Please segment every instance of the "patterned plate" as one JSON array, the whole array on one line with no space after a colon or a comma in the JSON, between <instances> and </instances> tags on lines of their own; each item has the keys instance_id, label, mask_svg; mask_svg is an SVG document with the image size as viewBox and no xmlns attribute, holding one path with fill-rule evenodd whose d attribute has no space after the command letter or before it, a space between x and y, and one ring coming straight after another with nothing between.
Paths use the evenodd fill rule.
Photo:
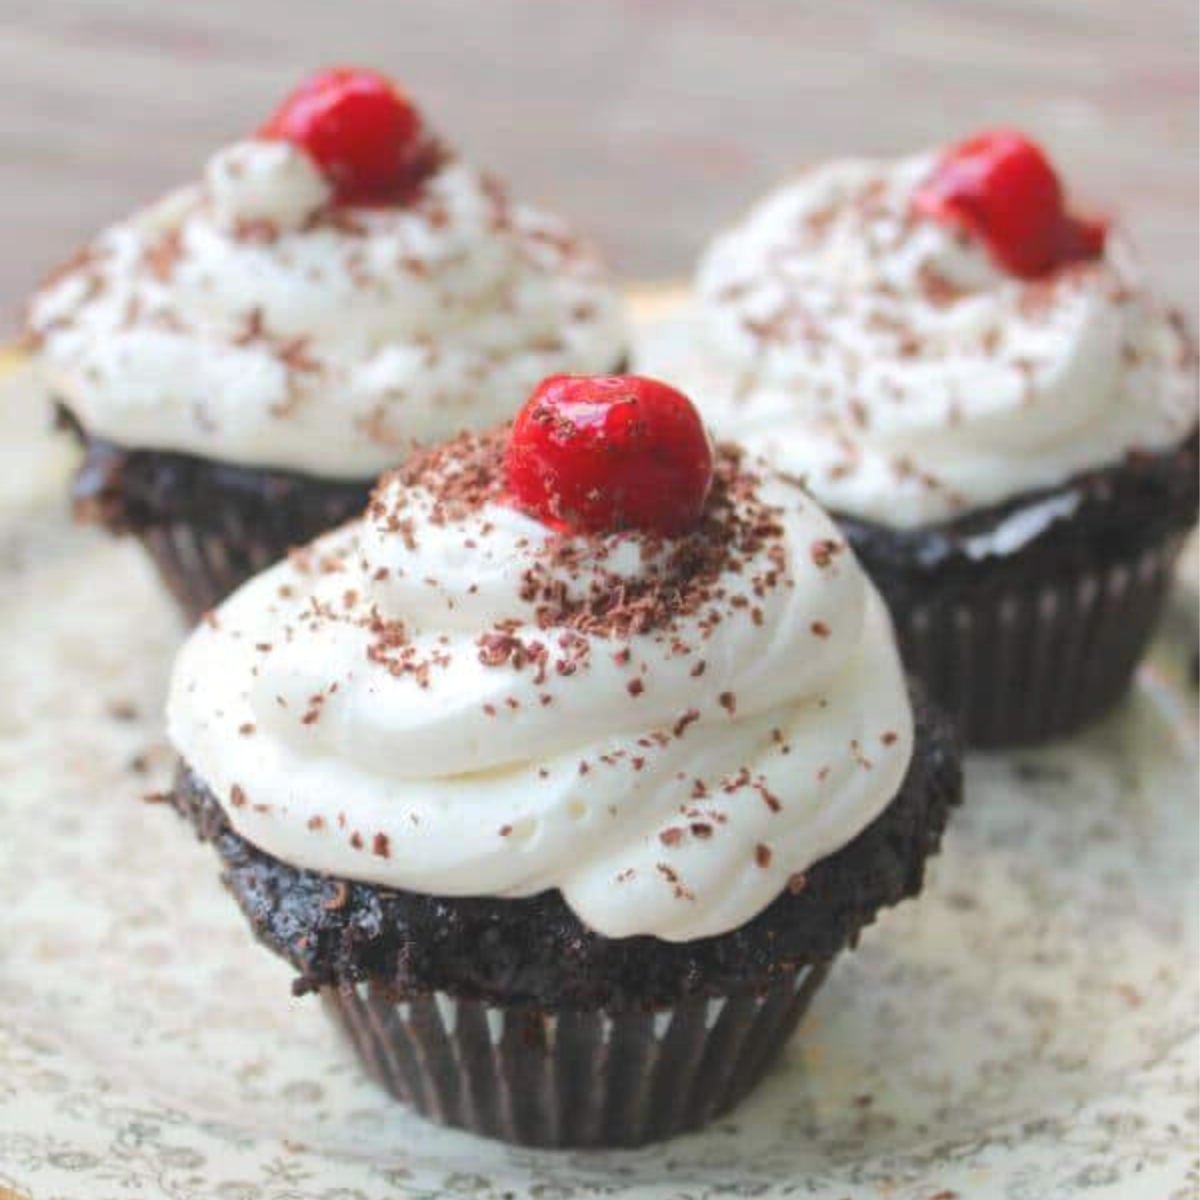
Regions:
<instances>
[{"instance_id":1,"label":"patterned plate","mask_svg":"<svg viewBox=\"0 0 1200 1200\"><path fill-rule=\"evenodd\" d=\"M751 1196L951 1200L964 1198L1152 1200L1195 1195L1197 1128L1197 710L1188 675L1196 622L1193 593L1182 591L1129 703L1085 737L1035 752L971 759L968 796L921 900L888 914L836 968L792 1053L748 1104L706 1132L638 1152L569 1154L516 1150L423 1124L365 1080L313 1001L290 998L288 968L256 946L218 880L215 859L168 810L143 800L165 785L171 765L159 718L168 662L182 632L135 549L71 528L58 497L65 461L29 418L39 400L18 382L0 398L0 444L12 459L0 500L0 781L5 817L0 873L0 1195L43 1200L368 1200L465 1197L481 1200Z\"/></svg>"}]
</instances>

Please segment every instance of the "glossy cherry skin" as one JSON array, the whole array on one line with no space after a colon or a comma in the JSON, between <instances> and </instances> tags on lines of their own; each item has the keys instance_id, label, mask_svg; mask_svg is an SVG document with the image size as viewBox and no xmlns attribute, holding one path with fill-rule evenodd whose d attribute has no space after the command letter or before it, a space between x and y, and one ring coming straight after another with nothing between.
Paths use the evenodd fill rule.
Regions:
<instances>
[{"instance_id":1,"label":"glossy cherry skin","mask_svg":"<svg viewBox=\"0 0 1200 1200\"><path fill-rule=\"evenodd\" d=\"M1067 212L1061 182L1041 147L1016 131L998 130L981 133L949 149L917 191L913 205L919 214L961 226L985 243L994 261L1007 272L1022 279L1036 279L1068 263L1102 256L1108 227L1102 220L1080 218Z\"/></svg>"},{"instance_id":2,"label":"glossy cherry skin","mask_svg":"<svg viewBox=\"0 0 1200 1200\"><path fill-rule=\"evenodd\" d=\"M345 204L380 204L398 201L412 190L422 169L423 130L421 116L411 101L392 81L377 72L355 68L335 68L319 72L298 86L260 130L259 137L290 141L304 150L314 160L334 187L336 201Z\"/></svg>"},{"instance_id":3,"label":"glossy cherry skin","mask_svg":"<svg viewBox=\"0 0 1200 1200\"><path fill-rule=\"evenodd\" d=\"M534 391L513 422L506 453L506 471L510 502L555 529L603 533L636 528L670 537L686 532L698 522L713 481L713 455L710 441L697 410L685 395L664 383L640 376L556 376L548 377Z\"/></svg>"}]
</instances>

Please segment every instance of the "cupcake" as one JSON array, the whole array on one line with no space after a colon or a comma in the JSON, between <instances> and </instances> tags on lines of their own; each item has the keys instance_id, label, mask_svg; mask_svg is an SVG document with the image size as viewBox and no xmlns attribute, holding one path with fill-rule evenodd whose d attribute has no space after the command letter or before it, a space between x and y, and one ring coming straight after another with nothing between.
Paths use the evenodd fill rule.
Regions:
<instances>
[{"instance_id":1,"label":"cupcake","mask_svg":"<svg viewBox=\"0 0 1200 1200\"><path fill-rule=\"evenodd\" d=\"M962 782L950 723L908 691L885 609L836 528L796 483L724 446L713 451L691 402L667 385L635 377L553 377L540 386L512 425L427 448L381 480L362 519L341 527L244 585L195 630L177 658L169 696L168 731L181 759L174 804L219 851L226 881L260 940L296 968L296 993L318 992L370 1071L397 1097L432 1119L512 1142L551 1146L634 1145L697 1127L736 1104L777 1057L836 957L884 907L916 893Z\"/></svg>"},{"instance_id":2,"label":"cupcake","mask_svg":"<svg viewBox=\"0 0 1200 1200\"><path fill-rule=\"evenodd\" d=\"M420 444L511 417L536 382L553 371L611 371L626 357L622 302L594 253L557 219L511 201L504 185L451 154L396 85L371 71L335 70L313 76L254 136L221 149L209 160L202 179L108 229L51 278L31 302L26 329L37 363L87 454L72 491L79 517L142 540L185 612L196 616L288 550L361 512L375 478Z\"/></svg>"},{"instance_id":3,"label":"cupcake","mask_svg":"<svg viewBox=\"0 0 1200 1200\"><path fill-rule=\"evenodd\" d=\"M1176 318L1156 303L1128 246L1106 223L1072 214L1052 166L1039 148L1018 134L997 131L938 152L890 161L837 161L802 174L767 198L711 245L698 268L696 339L679 376L713 400L704 413L715 429L799 478L834 515L891 609L906 664L960 723L968 743L980 746L1031 743L1073 730L1108 710L1127 689L1170 587L1173 564L1198 511L1195 358Z\"/></svg>"}]
</instances>

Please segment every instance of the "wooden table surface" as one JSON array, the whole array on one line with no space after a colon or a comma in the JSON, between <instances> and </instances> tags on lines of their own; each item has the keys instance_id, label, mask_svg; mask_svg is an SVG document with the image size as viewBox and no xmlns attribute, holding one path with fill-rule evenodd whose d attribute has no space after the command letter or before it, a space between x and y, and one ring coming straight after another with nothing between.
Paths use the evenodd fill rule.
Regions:
<instances>
[{"instance_id":1,"label":"wooden table surface","mask_svg":"<svg viewBox=\"0 0 1200 1200\"><path fill-rule=\"evenodd\" d=\"M208 151L254 126L303 71L332 61L376 64L403 79L440 129L474 158L509 177L522 195L555 207L594 234L626 275L646 279L685 274L706 236L796 163L845 152L898 152L1002 121L1034 130L1052 149L1077 195L1115 210L1133 229L1164 292L1197 316L1197 5L1192 0L423 0L0 0L0 209L6 234L0 265L0 304L7 324L39 276L97 227L175 182L194 176Z\"/></svg>"}]
</instances>

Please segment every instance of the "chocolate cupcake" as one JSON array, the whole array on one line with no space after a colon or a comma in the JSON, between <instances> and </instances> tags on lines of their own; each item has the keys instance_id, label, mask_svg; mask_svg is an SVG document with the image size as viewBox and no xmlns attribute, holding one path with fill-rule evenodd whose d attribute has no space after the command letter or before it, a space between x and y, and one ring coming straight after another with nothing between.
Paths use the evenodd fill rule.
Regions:
<instances>
[{"instance_id":1,"label":"chocolate cupcake","mask_svg":"<svg viewBox=\"0 0 1200 1200\"><path fill-rule=\"evenodd\" d=\"M392 83L368 71L337 70L318 75L296 92L257 135L222 149L208 162L203 178L107 230L47 282L31 303L27 330L38 362L87 453L73 492L79 517L142 539L184 610L195 616L296 545L362 511L374 479L417 445L510 417L537 381L556 370L613 370L626 354L622 303L593 252L556 219L511 201L501 183L458 159L432 135L408 99Z\"/></svg>"},{"instance_id":2,"label":"chocolate cupcake","mask_svg":"<svg viewBox=\"0 0 1200 1200\"><path fill-rule=\"evenodd\" d=\"M244 586L191 635L174 667L168 729L182 760L174 803L219 850L228 884L261 941L297 968L296 992L318 992L374 1076L429 1118L514 1142L551 1146L634 1145L700 1126L746 1096L780 1052L836 957L884 907L915 894L961 787L958 751L948 721L909 695L885 609L837 530L800 487L726 446L712 452L696 414L682 394L650 380L556 378L541 386L512 426L423 451L381 481L362 520L329 534Z\"/></svg>"},{"instance_id":3,"label":"chocolate cupcake","mask_svg":"<svg viewBox=\"0 0 1200 1200\"><path fill-rule=\"evenodd\" d=\"M711 401L704 413L719 435L734 437L805 483L839 521L892 611L906 664L960 722L968 743L980 746L1031 743L1073 730L1109 709L1126 691L1162 608L1179 550L1198 513L1195 359L1177 320L1154 303L1128 246L1105 224L1068 213L1057 177L1040 149L1017 134L994 132L945 151L891 161L840 161L806 172L767 198L711 246L699 267L697 331L686 362L667 362Z\"/></svg>"}]
</instances>

